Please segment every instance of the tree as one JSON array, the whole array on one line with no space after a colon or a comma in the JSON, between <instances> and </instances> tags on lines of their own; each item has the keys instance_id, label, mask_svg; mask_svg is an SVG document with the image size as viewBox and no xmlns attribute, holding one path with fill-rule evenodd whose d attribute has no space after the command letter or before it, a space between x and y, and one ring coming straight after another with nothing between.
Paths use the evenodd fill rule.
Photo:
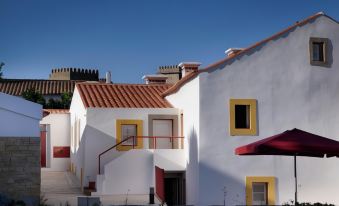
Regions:
<instances>
[{"instance_id":1,"label":"tree","mask_svg":"<svg viewBox=\"0 0 339 206\"><path fill-rule=\"evenodd\" d=\"M61 97L61 102L63 106L64 109L69 109L70 107L71 102L72 98L72 95L74 95L70 92L66 92L62 94Z\"/></svg>"},{"instance_id":2,"label":"tree","mask_svg":"<svg viewBox=\"0 0 339 206\"><path fill-rule=\"evenodd\" d=\"M43 108L46 109L69 109L72 97L72 93L68 93L66 92L61 94L61 100L57 99L50 98L46 103L46 101L41 93L37 91L33 88L30 88L22 93L22 97L27 100L43 105Z\"/></svg>"},{"instance_id":3,"label":"tree","mask_svg":"<svg viewBox=\"0 0 339 206\"><path fill-rule=\"evenodd\" d=\"M0 79L2 79L3 74L2 69L5 64L6 63L1 62L0 65Z\"/></svg>"},{"instance_id":4,"label":"tree","mask_svg":"<svg viewBox=\"0 0 339 206\"><path fill-rule=\"evenodd\" d=\"M30 101L43 105L44 108L46 106L46 102L42 94L34 89L35 88L31 88L27 90L22 93L22 97L27 100Z\"/></svg>"},{"instance_id":5,"label":"tree","mask_svg":"<svg viewBox=\"0 0 339 206\"><path fill-rule=\"evenodd\" d=\"M47 105L46 103L46 108L51 109L69 109L72 97L72 93L71 93L66 92L61 94L61 100L51 98L50 100L49 98Z\"/></svg>"}]
</instances>

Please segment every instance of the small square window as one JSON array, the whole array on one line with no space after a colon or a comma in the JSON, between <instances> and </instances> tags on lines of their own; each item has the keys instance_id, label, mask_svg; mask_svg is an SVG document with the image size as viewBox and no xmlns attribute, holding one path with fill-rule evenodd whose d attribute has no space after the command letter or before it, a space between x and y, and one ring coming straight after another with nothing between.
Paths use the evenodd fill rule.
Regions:
<instances>
[{"instance_id":1,"label":"small square window","mask_svg":"<svg viewBox=\"0 0 339 206\"><path fill-rule=\"evenodd\" d=\"M328 64L328 39L324 38L310 38L309 49L310 47L310 61L311 65L318 66L327 66Z\"/></svg>"},{"instance_id":2,"label":"small square window","mask_svg":"<svg viewBox=\"0 0 339 206\"><path fill-rule=\"evenodd\" d=\"M132 136L136 137L137 136L142 136L143 132L142 126L143 122L142 120L117 120L116 123L116 132L117 134L116 139L116 143L122 142L123 141ZM117 148L118 151L126 151L134 148L135 149L142 149L143 147L143 142L141 138L130 138L130 139L118 145Z\"/></svg>"},{"instance_id":3,"label":"small square window","mask_svg":"<svg viewBox=\"0 0 339 206\"><path fill-rule=\"evenodd\" d=\"M250 105L235 105L235 128L238 129L249 129L250 127Z\"/></svg>"},{"instance_id":4,"label":"small square window","mask_svg":"<svg viewBox=\"0 0 339 206\"><path fill-rule=\"evenodd\" d=\"M249 176L251 177L246 177L246 205L275 205L275 198L276 194L275 189L276 185L275 181L275 177L269 176Z\"/></svg>"},{"instance_id":5,"label":"small square window","mask_svg":"<svg viewBox=\"0 0 339 206\"><path fill-rule=\"evenodd\" d=\"M254 99L231 99L230 102L230 135L256 135L257 133L257 127L256 120L257 122L256 111L256 100Z\"/></svg>"}]
</instances>

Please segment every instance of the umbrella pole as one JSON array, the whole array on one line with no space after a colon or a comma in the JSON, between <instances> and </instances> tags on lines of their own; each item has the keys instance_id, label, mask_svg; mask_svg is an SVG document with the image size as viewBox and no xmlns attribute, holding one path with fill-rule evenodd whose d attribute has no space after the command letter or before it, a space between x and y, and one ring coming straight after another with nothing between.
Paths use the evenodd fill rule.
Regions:
<instances>
[{"instance_id":1,"label":"umbrella pole","mask_svg":"<svg viewBox=\"0 0 339 206\"><path fill-rule=\"evenodd\" d=\"M297 185L297 167L296 154L294 157L294 170L295 184L295 205L298 205L297 200L297 190L298 192Z\"/></svg>"}]
</instances>

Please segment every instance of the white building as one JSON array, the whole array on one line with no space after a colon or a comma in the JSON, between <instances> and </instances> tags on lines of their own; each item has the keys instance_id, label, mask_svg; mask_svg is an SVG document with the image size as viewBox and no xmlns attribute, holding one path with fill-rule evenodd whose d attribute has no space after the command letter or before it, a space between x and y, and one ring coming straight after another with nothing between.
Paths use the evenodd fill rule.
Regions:
<instances>
[{"instance_id":1,"label":"white building","mask_svg":"<svg viewBox=\"0 0 339 206\"><path fill-rule=\"evenodd\" d=\"M181 113L160 95L171 86L164 84L124 84L78 83L75 89L70 110L71 120L71 169L81 181L81 185L85 188L85 192L91 192L96 195L113 195L115 204L124 204L128 194L130 204L148 204L150 188L154 188L156 183L164 186L164 177L169 182L168 186L181 188L174 196L170 196L166 198L175 198L179 201L184 202L184 183L185 159L183 138L180 138ZM156 166L163 177L156 181ZM137 136L137 138L126 140L130 136ZM156 190L157 194L163 195L162 191ZM155 139L154 136L161 137Z\"/></svg>"},{"instance_id":2,"label":"white building","mask_svg":"<svg viewBox=\"0 0 339 206\"><path fill-rule=\"evenodd\" d=\"M235 148L293 128L298 128L339 141L339 130L335 125L339 120L339 109L335 102L339 99L339 63L335 61L339 54L339 27L337 22L322 13L318 13L284 30L245 49L237 48L227 49L225 59L199 70L200 63L194 62L180 63L179 68L181 80L174 85L167 85L165 76L157 75L149 75L144 77L148 84L119 84L88 82L76 84L69 114L51 112L41 123L48 126L52 122L58 122L57 134L53 134L53 128L48 127L53 137L62 136L66 138L50 139L50 149L46 148L46 164L53 170L64 170L69 168L80 180L85 192L93 195L113 197L115 204L125 204L128 196L128 204L147 204L149 191L154 188L159 201L165 201L170 204L206 205L283 204L294 198L293 158L277 156L252 156L248 157L236 156L234 152ZM337 159L323 159L298 157L299 187L299 202L325 202L339 204L339 198L333 195L339 188L339 163ZM54 147L69 147L71 158L52 158Z\"/></svg>"},{"instance_id":3,"label":"white building","mask_svg":"<svg viewBox=\"0 0 339 206\"><path fill-rule=\"evenodd\" d=\"M40 123L41 133L40 138L41 136L41 166L43 171L66 171L70 170L70 117L69 110L65 109L44 109L44 116Z\"/></svg>"},{"instance_id":4,"label":"white building","mask_svg":"<svg viewBox=\"0 0 339 206\"><path fill-rule=\"evenodd\" d=\"M169 90L163 94L172 105L182 111L184 116L184 135L188 144L187 166L186 170L187 204L198 205L224 205L224 197L227 205L282 204L294 198L293 158L280 156L236 156L234 152L235 148L293 128L298 128L339 141L339 129L336 125L339 121L339 108L336 103L339 99L339 64L337 60L339 56L339 23L322 13L318 13L276 34L245 49L228 49L228 57L203 69L190 73ZM339 160L335 158L318 158L298 157L299 189L299 202L326 202L339 205L339 197L335 195L339 188Z\"/></svg>"}]
</instances>

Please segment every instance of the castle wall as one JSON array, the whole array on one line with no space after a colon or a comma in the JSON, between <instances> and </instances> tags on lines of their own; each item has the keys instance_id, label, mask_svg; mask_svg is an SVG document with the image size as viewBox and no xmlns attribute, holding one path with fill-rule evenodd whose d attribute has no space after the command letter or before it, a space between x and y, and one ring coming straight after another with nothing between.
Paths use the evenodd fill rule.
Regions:
<instances>
[{"instance_id":1,"label":"castle wall","mask_svg":"<svg viewBox=\"0 0 339 206\"><path fill-rule=\"evenodd\" d=\"M98 70L86 69L66 68L62 68L60 69L53 69L52 72L49 77L50 80L81 80L94 81L98 81L99 79L99 74Z\"/></svg>"}]
</instances>

